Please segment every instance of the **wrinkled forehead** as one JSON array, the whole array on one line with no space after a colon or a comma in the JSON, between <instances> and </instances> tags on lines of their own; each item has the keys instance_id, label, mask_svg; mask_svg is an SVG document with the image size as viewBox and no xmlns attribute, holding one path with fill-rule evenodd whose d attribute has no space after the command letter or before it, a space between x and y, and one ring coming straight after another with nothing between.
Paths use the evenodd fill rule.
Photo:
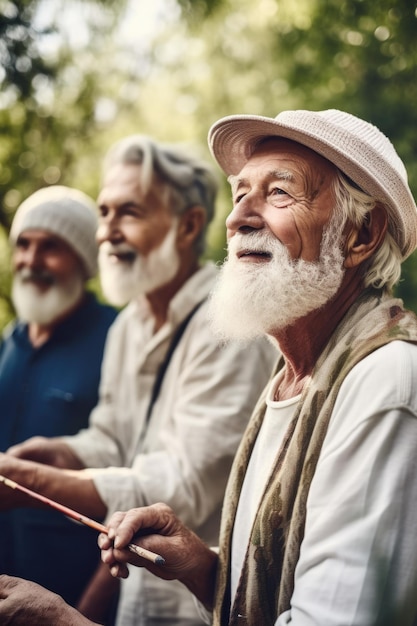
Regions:
<instances>
[{"instance_id":1,"label":"wrinkled forehead","mask_svg":"<svg viewBox=\"0 0 417 626\"><path fill-rule=\"evenodd\" d=\"M276 137L265 137L258 142L239 174L229 176L228 180L233 189L250 173L253 168L264 169L266 176L270 170L279 172L281 177L290 179L297 174L306 177L332 180L338 172L338 168L328 160L304 145L288 139Z\"/></svg>"}]
</instances>

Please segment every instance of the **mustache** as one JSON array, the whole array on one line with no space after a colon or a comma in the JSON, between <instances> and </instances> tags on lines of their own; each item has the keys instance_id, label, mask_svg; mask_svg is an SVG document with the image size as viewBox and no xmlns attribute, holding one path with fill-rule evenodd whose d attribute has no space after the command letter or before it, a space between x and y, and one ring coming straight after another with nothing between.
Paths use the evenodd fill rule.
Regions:
<instances>
[{"instance_id":1,"label":"mustache","mask_svg":"<svg viewBox=\"0 0 417 626\"><path fill-rule=\"evenodd\" d=\"M286 247L278 239L268 232L253 231L249 233L237 233L228 241L227 250L228 256L235 256L243 251L255 253L260 253L273 256L278 251L287 251Z\"/></svg>"},{"instance_id":2,"label":"mustache","mask_svg":"<svg viewBox=\"0 0 417 626\"><path fill-rule=\"evenodd\" d=\"M104 241L99 248L99 259L103 260L111 256L116 256L122 259L133 262L138 256L138 251L132 246L126 243L114 244L108 241Z\"/></svg>"},{"instance_id":3,"label":"mustache","mask_svg":"<svg viewBox=\"0 0 417 626\"><path fill-rule=\"evenodd\" d=\"M53 285L57 282L55 277L52 273L47 270L41 269L33 269L24 267L19 270L17 270L16 275L23 285L24 284L35 282L41 282L47 285Z\"/></svg>"}]
</instances>

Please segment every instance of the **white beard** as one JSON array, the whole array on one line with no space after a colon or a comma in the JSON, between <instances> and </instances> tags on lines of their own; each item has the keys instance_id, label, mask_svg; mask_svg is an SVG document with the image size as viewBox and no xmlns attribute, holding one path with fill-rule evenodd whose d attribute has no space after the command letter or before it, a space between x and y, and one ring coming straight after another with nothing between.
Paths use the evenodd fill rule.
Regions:
<instances>
[{"instance_id":1,"label":"white beard","mask_svg":"<svg viewBox=\"0 0 417 626\"><path fill-rule=\"evenodd\" d=\"M81 298L84 291L84 279L80 272L75 274L65 283L57 283L52 274L43 272L44 277L48 275L51 283L46 291L41 291L31 279L30 277L37 274L25 268L14 275L12 290L12 300L19 319L28 323L35 323L46 325L54 321L63 315L74 306Z\"/></svg>"},{"instance_id":2,"label":"white beard","mask_svg":"<svg viewBox=\"0 0 417 626\"><path fill-rule=\"evenodd\" d=\"M123 306L138 296L147 294L170 282L178 272L180 261L175 244L177 232L177 220L175 222L158 248L151 251L147 257L140 256L136 249L126 244L114 245L107 241L103 242L100 246L99 253L100 280L103 292L108 301L117 306ZM135 259L131 262L120 261L110 255L114 253L131 253Z\"/></svg>"},{"instance_id":3,"label":"white beard","mask_svg":"<svg viewBox=\"0 0 417 626\"><path fill-rule=\"evenodd\" d=\"M319 261L313 262L290 258L286 247L270 234L255 232L248 234L236 233L228 244L228 257L223 265L218 280L209 300L209 317L215 334L224 342L234 339L245 344L255 338L290 326L296 321L312 311L322 308L337 292L341 284L345 271L343 265L344 259L341 248L340 227L331 223L323 233ZM245 247L269 253L273 255L269 262L255 263L239 261L235 252Z\"/></svg>"}]
</instances>

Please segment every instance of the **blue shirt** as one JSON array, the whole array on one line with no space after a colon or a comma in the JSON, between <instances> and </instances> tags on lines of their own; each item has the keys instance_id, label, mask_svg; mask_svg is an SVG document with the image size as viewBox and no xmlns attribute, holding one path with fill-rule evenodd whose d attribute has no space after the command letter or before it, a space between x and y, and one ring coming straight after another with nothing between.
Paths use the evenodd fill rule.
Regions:
<instances>
[{"instance_id":1,"label":"blue shirt","mask_svg":"<svg viewBox=\"0 0 417 626\"><path fill-rule=\"evenodd\" d=\"M112 307L98 303L92 294L88 293L84 302L71 316L60 324L46 343L35 349L29 341L27 324L17 323L4 338L0 350L0 451L6 451L10 446L36 435L51 437L74 434L88 425L90 412L97 403L101 364L107 332L117 313ZM67 602L74 604L97 566L99 555L97 544L97 532L77 524L54 510L17 509L0 515L0 572L32 580L63 596Z\"/></svg>"}]
</instances>

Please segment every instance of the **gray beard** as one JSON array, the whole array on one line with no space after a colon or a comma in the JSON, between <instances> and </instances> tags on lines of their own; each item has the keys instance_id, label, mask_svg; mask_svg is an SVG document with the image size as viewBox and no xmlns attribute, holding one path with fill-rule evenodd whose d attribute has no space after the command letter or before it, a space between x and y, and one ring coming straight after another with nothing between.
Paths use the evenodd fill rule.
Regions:
<instances>
[{"instance_id":1,"label":"gray beard","mask_svg":"<svg viewBox=\"0 0 417 626\"><path fill-rule=\"evenodd\" d=\"M147 257L142 257L134 247L124 244L114 245L106 241L100 245L99 254L100 283L106 299L112 304L118 306L123 306L135 298L150 293L173 279L178 272L180 261L175 245L177 230L177 220L176 220L159 247L151 251ZM109 255L112 250L132 253L135 257L132 263L116 261Z\"/></svg>"},{"instance_id":2,"label":"gray beard","mask_svg":"<svg viewBox=\"0 0 417 626\"><path fill-rule=\"evenodd\" d=\"M333 221L323 233L319 260L315 262L306 261L301 259L291 259L285 246L273 236L262 232L253 232L249 234L238 233L229 241L227 258L221 269L220 274L209 301L209 316L213 331L220 340L224 342L235 340L245 344L257 337L290 327L294 322L311 312L321 308L335 296L340 286L345 272L340 233L340 225ZM241 262L236 256L236 250L246 246L271 253L273 258L268 262L262 263Z\"/></svg>"},{"instance_id":3,"label":"gray beard","mask_svg":"<svg viewBox=\"0 0 417 626\"><path fill-rule=\"evenodd\" d=\"M36 323L46 325L51 323L63 315L74 306L81 298L84 291L84 278L79 274L74 275L71 280L63 284L55 283L50 286L46 291L42 292L32 282L23 280L20 274L16 274L13 281L12 290L12 300L17 313L18 318L22 321L29 323Z\"/></svg>"}]
</instances>

